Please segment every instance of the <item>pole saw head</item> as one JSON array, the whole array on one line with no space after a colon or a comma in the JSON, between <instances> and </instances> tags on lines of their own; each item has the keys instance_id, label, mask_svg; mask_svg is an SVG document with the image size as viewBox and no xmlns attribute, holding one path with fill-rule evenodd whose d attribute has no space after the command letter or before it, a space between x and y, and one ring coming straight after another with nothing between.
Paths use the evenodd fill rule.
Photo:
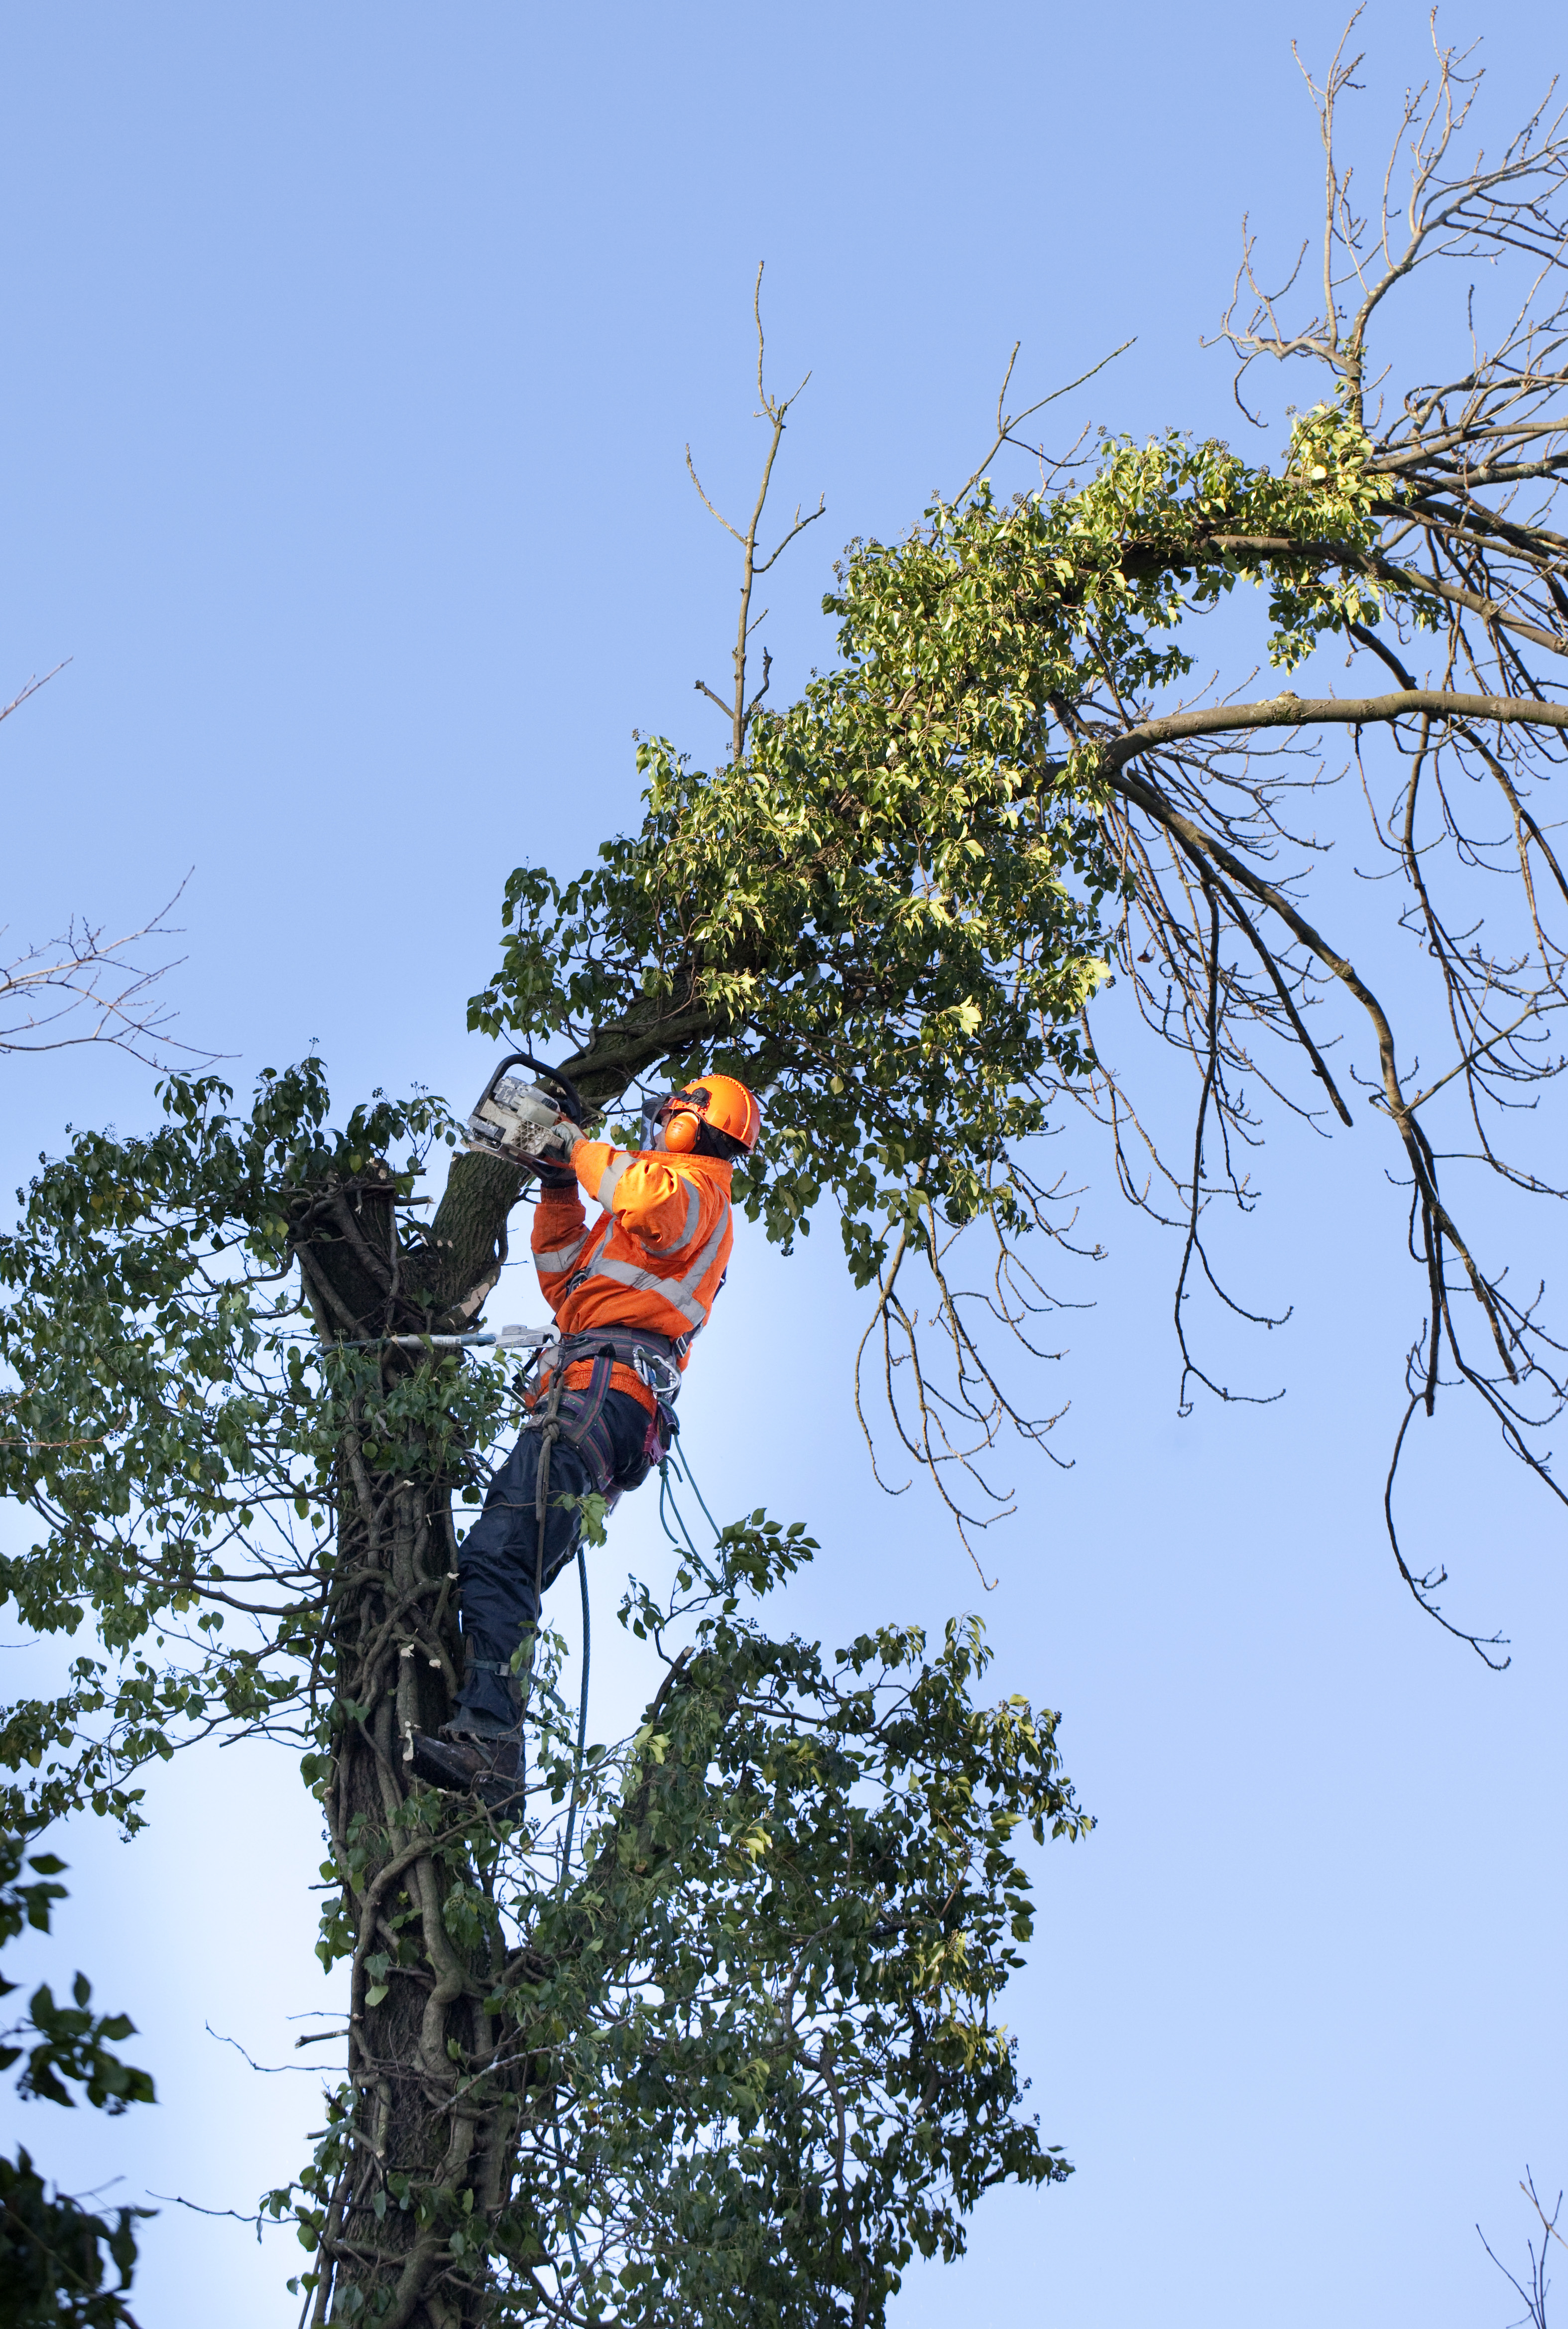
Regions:
<instances>
[{"instance_id":1,"label":"pole saw head","mask_svg":"<svg viewBox=\"0 0 1568 2329\"><path fill-rule=\"evenodd\" d=\"M547 1068L527 1052L517 1052L503 1060L493 1070L465 1125L465 1146L474 1152L497 1156L520 1166L532 1167L546 1136L564 1116L581 1127L586 1121L586 1108L570 1080ZM528 1083L505 1072L520 1063L532 1069L544 1082Z\"/></svg>"}]
</instances>

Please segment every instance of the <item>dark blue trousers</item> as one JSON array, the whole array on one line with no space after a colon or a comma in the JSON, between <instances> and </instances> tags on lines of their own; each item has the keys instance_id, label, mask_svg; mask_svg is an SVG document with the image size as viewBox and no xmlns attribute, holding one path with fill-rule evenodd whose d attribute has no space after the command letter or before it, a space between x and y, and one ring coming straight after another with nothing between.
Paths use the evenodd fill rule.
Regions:
<instances>
[{"instance_id":1,"label":"dark blue trousers","mask_svg":"<svg viewBox=\"0 0 1568 2329\"><path fill-rule=\"evenodd\" d=\"M539 1620L540 1532L536 1501L542 1431L526 1429L508 1458L494 1473L482 1513L458 1551L459 1605L466 1656L465 1681L450 1729L460 1734L491 1738L516 1729L521 1716L521 1689L510 1661ZM631 1394L612 1390L605 1394L598 1440L612 1462L607 1481L592 1448L577 1448L563 1435L556 1438L550 1452L541 1584L547 1588L576 1553L580 1534L579 1513L561 1501L636 1485L644 1476L648 1412ZM560 1400L560 1422L568 1427L581 1413L586 1392L567 1391Z\"/></svg>"}]
</instances>

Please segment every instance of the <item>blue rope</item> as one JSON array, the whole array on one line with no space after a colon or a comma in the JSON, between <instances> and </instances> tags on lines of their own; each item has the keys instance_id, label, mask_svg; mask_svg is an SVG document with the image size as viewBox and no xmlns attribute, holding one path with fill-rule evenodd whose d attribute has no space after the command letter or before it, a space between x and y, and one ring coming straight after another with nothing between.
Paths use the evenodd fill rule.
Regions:
<instances>
[{"instance_id":1,"label":"blue rope","mask_svg":"<svg viewBox=\"0 0 1568 2329\"><path fill-rule=\"evenodd\" d=\"M578 1542L577 1561L583 1626L582 1668L579 1714L571 1797L557 1891L564 1891L570 1866L586 1740L591 1658L591 1627L590 1606L585 1547ZM567 2229L575 2270L587 2304L588 2295L575 2220L568 2216ZM566 2163L559 2124L551 2130L558 2161L564 2175Z\"/></svg>"},{"instance_id":2,"label":"blue rope","mask_svg":"<svg viewBox=\"0 0 1568 2329\"><path fill-rule=\"evenodd\" d=\"M670 1485L668 1467L671 1459L667 1457L660 1466L661 1485L660 1520L667 1538L677 1550L690 1560L709 1585L716 1590L721 1589L720 1583L697 1550ZM666 1513L666 1506L674 1518L680 1535L671 1526ZM679 1475L696 1490L688 1470Z\"/></svg>"},{"instance_id":3,"label":"blue rope","mask_svg":"<svg viewBox=\"0 0 1568 2329\"><path fill-rule=\"evenodd\" d=\"M582 1620L582 1672L577 1732L571 1796L558 1890L564 1889L570 1864L585 1749L588 1703L591 1650L591 1615L585 1548L579 1541L577 1555L580 1590Z\"/></svg>"},{"instance_id":4,"label":"blue rope","mask_svg":"<svg viewBox=\"0 0 1568 2329\"><path fill-rule=\"evenodd\" d=\"M690 1466L689 1457L679 1460L678 1468L683 1482L690 1487L713 1532L716 1542L719 1540L721 1532L707 1505Z\"/></svg>"},{"instance_id":5,"label":"blue rope","mask_svg":"<svg viewBox=\"0 0 1568 2329\"><path fill-rule=\"evenodd\" d=\"M577 1558L583 1629L582 1659L583 1667L573 1785L557 1891L564 1890L570 1865L586 1741L591 1655L591 1616L585 1549L579 1542ZM670 1485L669 1471L671 1457L660 1463L660 1522L669 1541L690 1558L708 1582L717 1589L719 1582L696 1549ZM677 1476L691 1489L717 1540L720 1534L688 1463L676 1465ZM587 2292L575 2220L568 2218L567 2229L575 2270L587 2301ZM559 2125L551 2130L558 2160L564 2173L565 2160ZM674 1515L680 1535L671 1529L665 1507Z\"/></svg>"}]
</instances>

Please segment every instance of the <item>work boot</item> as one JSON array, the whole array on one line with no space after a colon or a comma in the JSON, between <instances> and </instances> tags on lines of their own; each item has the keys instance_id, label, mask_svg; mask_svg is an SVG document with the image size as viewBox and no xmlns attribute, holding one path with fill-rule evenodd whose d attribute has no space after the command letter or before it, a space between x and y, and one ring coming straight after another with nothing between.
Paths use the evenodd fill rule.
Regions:
<instances>
[{"instance_id":1,"label":"work boot","mask_svg":"<svg viewBox=\"0 0 1568 2329\"><path fill-rule=\"evenodd\" d=\"M445 1791L474 1793L493 1810L521 1815L524 1801L519 1741L515 1733L480 1739L467 1733L432 1735L415 1730L412 1736L414 1774Z\"/></svg>"}]
</instances>

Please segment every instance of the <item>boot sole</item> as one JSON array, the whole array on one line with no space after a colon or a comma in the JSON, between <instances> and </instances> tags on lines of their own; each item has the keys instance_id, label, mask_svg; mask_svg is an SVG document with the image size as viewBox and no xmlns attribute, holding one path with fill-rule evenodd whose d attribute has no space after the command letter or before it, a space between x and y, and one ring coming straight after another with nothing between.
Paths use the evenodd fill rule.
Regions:
<instances>
[{"instance_id":1,"label":"boot sole","mask_svg":"<svg viewBox=\"0 0 1568 2329\"><path fill-rule=\"evenodd\" d=\"M416 1776L443 1791L476 1795L493 1812L521 1807L524 1794L521 1778L504 1778L474 1768L459 1749L423 1733L414 1732L412 1766Z\"/></svg>"}]
</instances>

